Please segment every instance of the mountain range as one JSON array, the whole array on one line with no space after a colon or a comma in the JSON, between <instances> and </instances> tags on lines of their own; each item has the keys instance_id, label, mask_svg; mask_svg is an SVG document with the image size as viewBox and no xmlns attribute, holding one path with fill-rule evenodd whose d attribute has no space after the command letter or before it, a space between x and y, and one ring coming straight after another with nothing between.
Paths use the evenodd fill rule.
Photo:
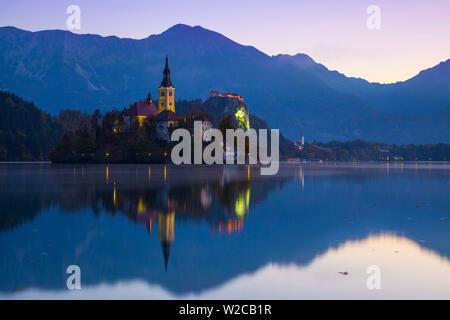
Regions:
<instances>
[{"instance_id":1,"label":"mountain range","mask_svg":"<svg viewBox=\"0 0 450 320\"><path fill-rule=\"evenodd\" d=\"M177 99L207 99L210 90L240 93L249 106L250 112L266 120L272 128L279 128L289 138L298 139L303 131L307 141L318 140L322 141L360 139L393 143L427 143L450 142L450 59L420 73L407 81L390 84L371 83L361 79L348 77L336 71L329 70L305 54L269 56L253 47L239 44L218 33L198 26L194 27L178 24L162 33L139 40L86 34L82 35L60 30L30 32L11 27L0 27L0 90L12 92L27 100L31 100L44 111L55 114L64 109L76 109L86 112L92 112L97 108L104 112L113 108L122 109L135 101L145 98L149 91L155 96L162 77L165 55L168 55Z\"/></svg>"}]
</instances>

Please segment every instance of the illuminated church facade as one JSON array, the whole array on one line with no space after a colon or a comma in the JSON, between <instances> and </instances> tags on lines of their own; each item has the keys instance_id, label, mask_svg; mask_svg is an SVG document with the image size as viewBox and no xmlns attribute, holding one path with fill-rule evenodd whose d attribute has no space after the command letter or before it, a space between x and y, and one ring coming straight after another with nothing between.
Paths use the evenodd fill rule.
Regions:
<instances>
[{"instance_id":1,"label":"illuminated church facade","mask_svg":"<svg viewBox=\"0 0 450 320\"><path fill-rule=\"evenodd\" d=\"M159 105L158 112L162 112L166 110L173 111L171 112L175 113L175 88L172 83L170 75L170 71L168 63L168 58L166 55L165 68L163 74L163 79L159 88Z\"/></svg>"},{"instance_id":2,"label":"illuminated church facade","mask_svg":"<svg viewBox=\"0 0 450 320\"><path fill-rule=\"evenodd\" d=\"M165 66L163 73L163 78L159 87L158 108L156 107L150 94L145 102L139 101L130 106L124 113L124 126L129 129L136 121L141 127L145 119L150 116L154 116L156 123L156 129L157 133L161 138L166 139L168 128L177 124L179 118L175 111L175 88L171 80L168 58L166 55Z\"/></svg>"},{"instance_id":3,"label":"illuminated church facade","mask_svg":"<svg viewBox=\"0 0 450 320\"><path fill-rule=\"evenodd\" d=\"M160 85L158 89L158 106L156 106L150 93L145 101L140 101L135 103L124 111L124 126L127 131L136 123L140 126L143 126L145 119L149 117L153 117L155 121L155 129L156 137L161 140L170 141L169 133L171 128L176 127L180 121L180 117L176 114L175 107L175 88L171 79L171 72L169 66L168 56L165 57L165 66L163 72L163 77ZM211 91L211 99L228 99L233 101L228 111L234 118L237 126L245 130L250 129L249 116L249 112L242 96L235 93L223 93L216 91ZM210 141L211 137L207 133L209 129L213 127L213 121L205 115L196 117L194 121L202 121L202 130L205 135L206 132L205 141Z\"/></svg>"}]
</instances>

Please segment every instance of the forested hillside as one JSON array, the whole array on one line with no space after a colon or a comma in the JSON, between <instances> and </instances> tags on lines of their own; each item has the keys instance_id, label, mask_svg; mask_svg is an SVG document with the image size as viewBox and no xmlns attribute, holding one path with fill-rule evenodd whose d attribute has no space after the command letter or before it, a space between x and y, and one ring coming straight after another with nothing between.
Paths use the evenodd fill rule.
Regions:
<instances>
[{"instance_id":1,"label":"forested hillside","mask_svg":"<svg viewBox=\"0 0 450 320\"><path fill-rule=\"evenodd\" d=\"M0 91L0 161L14 161L21 160L25 161L38 160L47 160L47 156L50 149L57 141L62 133L62 126L56 122L47 114L41 111L31 102L27 102L13 94Z\"/></svg>"}]
</instances>

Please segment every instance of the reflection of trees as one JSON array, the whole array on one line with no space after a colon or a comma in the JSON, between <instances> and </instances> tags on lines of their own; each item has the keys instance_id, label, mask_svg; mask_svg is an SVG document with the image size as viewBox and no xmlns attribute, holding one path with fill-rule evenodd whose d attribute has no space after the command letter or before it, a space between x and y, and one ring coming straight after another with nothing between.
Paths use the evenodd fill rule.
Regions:
<instances>
[{"instance_id":1,"label":"reflection of trees","mask_svg":"<svg viewBox=\"0 0 450 320\"><path fill-rule=\"evenodd\" d=\"M2 167L0 171L0 231L13 229L26 221L31 220L42 211L46 209L50 205L51 201L59 197L59 193L55 185L55 180L51 178L44 179L42 173L39 168L35 166L31 167L25 165L19 170L6 166Z\"/></svg>"},{"instance_id":2,"label":"reflection of trees","mask_svg":"<svg viewBox=\"0 0 450 320\"><path fill-rule=\"evenodd\" d=\"M0 197L0 231L13 229L27 221L31 220L43 210L46 209L52 195L42 192L30 195L24 200L21 194L10 193L0 189L1 196ZM16 206L17 202L22 204L20 206Z\"/></svg>"},{"instance_id":3,"label":"reflection of trees","mask_svg":"<svg viewBox=\"0 0 450 320\"><path fill-rule=\"evenodd\" d=\"M106 179L95 179L90 183L80 183L78 176L65 176L60 182L61 196L52 203L65 213L78 212L89 207L97 215L104 213L113 215L122 214L135 223L145 225L149 233L153 230L156 222L158 237L161 243L165 266L167 268L171 245L175 237L175 220L180 221L206 222L214 232L225 232L229 233L241 231L252 204L264 200L273 188L277 187L280 183L267 183L263 179L251 180L245 175L246 180L241 177L234 179L225 179L221 176L207 182L172 185L159 183L155 185L136 183L130 183L129 178L112 180L108 171ZM253 194L252 189L254 185L258 187L258 192Z\"/></svg>"},{"instance_id":4,"label":"reflection of trees","mask_svg":"<svg viewBox=\"0 0 450 320\"><path fill-rule=\"evenodd\" d=\"M61 176L59 182L60 196L51 202L63 212L69 213L88 208L98 215L102 212L113 215L120 213L124 215L134 222L140 224L147 224L149 231L152 225L158 221L159 214L175 213L178 221L206 221L214 231L225 231L229 232L241 230L252 203L263 201L268 194L280 184L275 181L287 180L287 178L281 179L272 178L270 183L262 179L249 179L247 175L230 178L219 173L216 178L209 181L185 184L163 184L159 183L153 184L130 181L130 175L112 178L111 171L107 171L106 176L101 176L82 183L79 175L69 175Z\"/></svg>"},{"instance_id":5,"label":"reflection of trees","mask_svg":"<svg viewBox=\"0 0 450 320\"><path fill-rule=\"evenodd\" d=\"M249 180L246 175L229 179L220 173L208 181L184 184L162 184L161 180L153 184L130 181L130 175L112 178L112 173L104 170L103 166L94 168L77 166L56 166L48 167L42 172L34 166L9 173L4 171L0 185L0 230L10 229L32 219L42 211L51 206L57 207L61 213L76 213L89 208L95 215L108 214L112 215L123 214L133 222L150 225L156 221L159 213L175 212L179 221L206 221L214 231L237 231L241 229L252 203L263 201L272 190L277 188L277 181L284 179L271 178L271 184L263 179ZM237 225L238 227L229 229L230 221L232 226Z\"/></svg>"},{"instance_id":6,"label":"reflection of trees","mask_svg":"<svg viewBox=\"0 0 450 320\"><path fill-rule=\"evenodd\" d=\"M158 176L158 170L162 171L162 167L154 167L151 183L148 167L137 169L133 166L120 169L122 176L112 166L108 172L104 166L45 166L42 170L36 166L24 166L1 171L0 184L0 231L10 229L32 219L38 214L50 206L54 206L64 213L76 213L89 208L95 215L108 214L112 215L123 214L135 223L155 223L159 212L164 213L175 211L177 220L198 222L203 221L209 224L212 230L231 232L241 230L246 217L252 204L263 201L268 195L294 176L294 174L276 176L265 179L259 177L248 179L245 168L232 167L224 169L216 168L217 174L207 181L190 181L195 175L180 178L185 184L163 183L162 173ZM310 179L321 179L323 175L330 180L350 179L360 184L368 180L367 176L356 174L350 169L342 169L339 174L333 174L333 168L318 171L310 170ZM384 176L384 170L380 169L377 175ZM171 167L168 172L169 177L175 170ZM185 168L181 175L192 170Z\"/></svg>"}]
</instances>

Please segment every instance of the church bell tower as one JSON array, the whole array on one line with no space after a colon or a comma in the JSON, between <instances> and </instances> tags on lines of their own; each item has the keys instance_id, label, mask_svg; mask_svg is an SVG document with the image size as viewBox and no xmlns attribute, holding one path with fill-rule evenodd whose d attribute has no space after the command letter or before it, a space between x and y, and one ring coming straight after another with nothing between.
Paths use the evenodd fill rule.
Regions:
<instances>
[{"instance_id":1,"label":"church bell tower","mask_svg":"<svg viewBox=\"0 0 450 320\"><path fill-rule=\"evenodd\" d=\"M163 74L163 79L159 88L159 101L158 112L161 112L165 110L169 110L175 112L175 88L171 82L169 65L168 64L168 58L166 54L165 67Z\"/></svg>"}]
</instances>

